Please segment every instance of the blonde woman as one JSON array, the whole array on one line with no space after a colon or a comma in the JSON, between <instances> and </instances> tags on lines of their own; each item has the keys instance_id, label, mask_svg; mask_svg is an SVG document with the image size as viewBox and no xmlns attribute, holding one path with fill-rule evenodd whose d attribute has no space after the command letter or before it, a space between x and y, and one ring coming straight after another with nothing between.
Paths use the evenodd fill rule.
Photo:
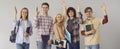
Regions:
<instances>
[{"instance_id":1,"label":"blonde woman","mask_svg":"<svg viewBox=\"0 0 120 49\"><path fill-rule=\"evenodd\" d=\"M66 7L65 2L62 2L62 5L64 9L64 15L60 14L57 14L55 17L54 24L53 28L54 26L53 30L54 28L55 39L58 44L59 45L55 48L58 49L67 49L65 46L64 48L62 44L64 43L60 43L63 41L61 40L66 40L65 29L64 23L65 23L67 17L66 14Z\"/></svg>"}]
</instances>

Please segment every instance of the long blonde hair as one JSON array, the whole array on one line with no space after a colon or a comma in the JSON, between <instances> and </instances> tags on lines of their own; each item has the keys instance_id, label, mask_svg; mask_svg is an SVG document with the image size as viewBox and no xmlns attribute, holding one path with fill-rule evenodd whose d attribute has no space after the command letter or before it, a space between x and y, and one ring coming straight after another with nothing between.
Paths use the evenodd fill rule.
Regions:
<instances>
[{"instance_id":1,"label":"long blonde hair","mask_svg":"<svg viewBox=\"0 0 120 49\"><path fill-rule=\"evenodd\" d=\"M57 15L55 16L53 24L57 23L57 17L58 15L62 16L62 14L58 13L59 14L55 14Z\"/></svg>"}]
</instances>

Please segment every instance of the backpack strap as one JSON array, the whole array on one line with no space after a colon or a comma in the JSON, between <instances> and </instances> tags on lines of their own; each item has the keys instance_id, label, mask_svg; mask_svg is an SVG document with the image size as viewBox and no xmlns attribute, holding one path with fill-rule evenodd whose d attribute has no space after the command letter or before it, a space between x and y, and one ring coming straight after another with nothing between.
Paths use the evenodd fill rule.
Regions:
<instances>
[{"instance_id":1,"label":"backpack strap","mask_svg":"<svg viewBox=\"0 0 120 49\"><path fill-rule=\"evenodd\" d=\"M18 19L17 24L14 28L14 32L17 32L18 32L20 24L20 19L19 21ZM16 27L17 26L19 27ZM16 30L17 28L17 31Z\"/></svg>"}]
</instances>

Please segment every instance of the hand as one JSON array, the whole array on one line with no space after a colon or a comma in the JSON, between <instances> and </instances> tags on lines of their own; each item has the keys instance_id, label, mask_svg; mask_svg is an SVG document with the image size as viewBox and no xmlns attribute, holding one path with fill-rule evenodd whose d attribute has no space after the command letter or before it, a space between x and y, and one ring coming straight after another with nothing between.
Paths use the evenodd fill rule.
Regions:
<instances>
[{"instance_id":1,"label":"hand","mask_svg":"<svg viewBox=\"0 0 120 49\"><path fill-rule=\"evenodd\" d=\"M24 35L24 37L28 37L29 35L29 33L25 32Z\"/></svg>"},{"instance_id":2,"label":"hand","mask_svg":"<svg viewBox=\"0 0 120 49\"><path fill-rule=\"evenodd\" d=\"M52 44L52 40L48 40L48 45L51 45Z\"/></svg>"},{"instance_id":3,"label":"hand","mask_svg":"<svg viewBox=\"0 0 120 49\"><path fill-rule=\"evenodd\" d=\"M77 12L80 12L80 7L78 5Z\"/></svg>"},{"instance_id":4,"label":"hand","mask_svg":"<svg viewBox=\"0 0 120 49\"><path fill-rule=\"evenodd\" d=\"M15 5L14 10L14 17L16 20L17 16L17 10Z\"/></svg>"},{"instance_id":5,"label":"hand","mask_svg":"<svg viewBox=\"0 0 120 49\"><path fill-rule=\"evenodd\" d=\"M95 33L95 29L91 30L92 33L94 34Z\"/></svg>"},{"instance_id":6,"label":"hand","mask_svg":"<svg viewBox=\"0 0 120 49\"><path fill-rule=\"evenodd\" d=\"M40 12L38 10L38 5L36 8L36 16L38 16Z\"/></svg>"},{"instance_id":7,"label":"hand","mask_svg":"<svg viewBox=\"0 0 120 49\"><path fill-rule=\"evenodd\" d=\"M65 13L67 13L66 10L67 12L66 7L65 1L62 1L62 6L64 11L63 12L63 22L65 22L67 18L67 14Z\"/></svg>"},{"instance_id":8,"label":"hand","mask_svg":"<svg viewBox=\"0 0 120 49\"><path fill-rule=\"evenodd\" d=\"M62 44L59 44L58 47L61 48L63 47Z\"/></svg>"},{"instance_id":9,"label":"hand","mask_svg":"<svg viewBox=\"0 0 120 49\"><path fill-rule=\"evenodd\" d=\"M104 14L105 15L107 15L106 11L106 7L105 2L104 4L103 2L101 7Z\"/></svg>"},{"instance_id":10,"label":"hand","mask_svg":"<svg viewBox=\"0 0 120 49\"><path fill-rule=\"evenodd\" d=\"M62 1L62 6L65 10L66 6L65 1Z\"/></svg>"},{"instance_id":11,"label":"hand","mask_svg":"<svg viewBox=\"0 0 120 49\"><path fill-rule=\"evenodd\" d=\"M82 14L80 10L80 6L78 6L77 10L78 14L82 20Z\"/></svg>"},{"instance_id":12,"label":"hand","mask_svg":"<svg viewBox=\"0 0 120 49\"><path fill-rule=\"evenodd\" d=\"M81 31L81 33L84 37L85 35L85 30Z\"/></svg>"}]
</instances>

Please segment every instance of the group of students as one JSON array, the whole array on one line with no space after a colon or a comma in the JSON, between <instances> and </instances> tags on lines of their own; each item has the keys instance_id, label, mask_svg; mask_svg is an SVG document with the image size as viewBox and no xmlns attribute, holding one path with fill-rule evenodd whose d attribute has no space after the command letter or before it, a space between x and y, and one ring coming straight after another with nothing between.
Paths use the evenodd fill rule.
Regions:
<instances>
[{"instance_id":1,"label":"group of students","mask_svg":"<svg viewBox=\"0 0 120 49\"><path fill-rule=\"evenodd\" d=\"M18 20L16 14L17 16L17 10L15 6L15 11L14 18L15 18L13 22L13 23L15 27L18 23L18 21L20 21L19 29L17 33L16 40L16 45L17 49L29 49L29 45L30 41L29 36L31 36L33 32L33 27L36 31L37 41L36 40L37 45L37 49L51 49L51 45L53 42L53 37L55 37L55 40L58 44L58 46L56 46L56 49L67 49L67 47L63 47L62 42L60 41L65 40L67 41L69 45L69 49L80 49L80 34L82 34L84 36L85 40L85 49L99 49L100 40L99 39L100 25L102 24L106 24L108 22L108 18L106 10L106 8L105 4L102 4L102 9L104 14L104 18L103 19L95 17L92 15L93 11L91 7L86 7L84 11L84 12L86 15L87 16L85 20L83 20L82 16L83 16L81 12L80 13L80 9L79 6L77 12L76 11L73 7L70 7L66 8L66 6L65 2L62 2L62 6L64 11L63 10L63 14L57 13L59 14L56 14L54 21L48 14L49 8L49 4L47 2L43 2L45 3L42 3L41 8L42 8L42 12L41 15L39 11L38 10L38 6L36 9L36 16L35 16L33 21L33 25L32 24L28 17L29 17L29 12L27 8L26 7L22 8L21 12L21 16L19 20ZM68 42L66 38L67 38L66 35L66 30L70 33L71 37L71 42ZM76 12L79 16L77 18ZM67 25L67 27L65 27L65 22ZM29 28L28 32L27 30L26 32L27 28ZM68 15L68 19L67 21L67 17Z\"/></svg>"}]
</instances>

